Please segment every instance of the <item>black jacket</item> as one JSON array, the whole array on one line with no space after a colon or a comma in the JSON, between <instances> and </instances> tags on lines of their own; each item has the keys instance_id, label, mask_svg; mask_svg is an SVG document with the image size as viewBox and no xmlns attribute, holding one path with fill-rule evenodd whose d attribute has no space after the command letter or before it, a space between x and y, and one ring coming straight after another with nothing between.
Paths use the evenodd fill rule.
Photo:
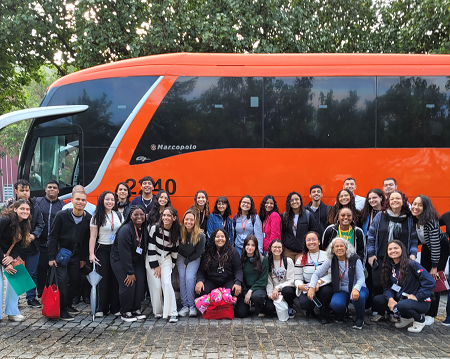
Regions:
<instances>
[{"instance_id":1,"label":"black jacket","mask_svg":"<svg viewBox=\"0 0 450 359\"><path fill-rule=\"evenodd\" d=\"M69 209L63 210L57 213L54 220L48 240L48 255L49 261L53 261L61 248L65 248L75 253L81 253L82 257L82 260L87 260L89 253L90 221L92 216L84 210L84 212L82 221L78 224L75 223L72 214L72 210L70 207Z\"/></svg>"},{"instance_id":2,"label":"black jacket","mask_svg":"<svg viewBox=\"0 0 450 359\"><path fill-rule=\"evenodd\" d=\"M312 205L312 201L311 201L304 207L308 210L313 214L319 226L319 238L321 238L328 224L327 214L330 207L321 202L318 209L314 211L311 209Z\"/></svg>"},{"instance_id":3,"label":"black jacket","mask_svg":"<svg viewBox=\"0 0 450 359\"><path fill-rule=\"evenodd\" d=\"M227 261L224 265L224 273L219 273L217 269L219 264L218 261L217 252L214 256L210 268L206 271L203 270L201 264L197 274L197 282L203 282L203 283L207 280L211 281L219 287L223 286L228 282L233 280L235 284L242 285L243 281L243 270L241 260L239 254L236 249L232 246L232 261ZM207 255L204 252L203 255Z\"/></svg>"},{"instance_id":4,"label":"black jacket","mask_svg":"<svg viewBox=\"0 0 450 359\"><path fill-rule=\"evenodd\" d=\"M354 237L355 249L364 267L365 263L367 251L365 237L362 229L358 227L354 227ZM322 240L322 247L325 251L329 244L334 238L338 236L339 230L339 224L334 224L336 225L331 225L327 227L323 235Z\"/></svg>"},{"instance_id":5,"label":"black jacket","mask_svg":"<svg viewBox=\"0 0 450 359\"><path fill-rule=\"evenodd\" d=\"M120 261L124 271L128 275L134 275L134 265L139 262L143 262L145 257L148 240L148 232L146 226L142 226L143 231L140 248L142 249L142 253L138 254L136 251L139 243L135 232L133 223L130 221L119 228L116 234L116 238L110 252L110 256L111 262L115 262Z\"/></svg>"},{"instance_id":6,"label":"black jacket","mask_svg":"<svg viewBox=\"0 0 450 359\"><path fill-rule=\"evenodd\" d=\"M58 199L51 201L45 197L39 197L35 200L42 213L44 223L44 227L40 237L39 238L41 246L47 247L47 241L50 233L51 227L57 213L62 210L62 209L65 204L62 200Z\"/></svg>"},{"instance_id":7,"label":"black jacket","mask_svg":"<svg viewBox=\"0 0 450 359\"><path fill-rule=\"evenodd\" d=\"M282 218L282 228L281 239L283 246L291 250L291 251L299 253L303 251L304 241L305 236L307 232L312 231L319 232L319 225L314 215L311 214L311 212L304 209L302 215L298 219L296 233L296 235L294 235L292 224L287 226L285 224L285 213L283 213ZM309 216L309 222L307 217L307 216Z\"/></svg>"}]
</instances>

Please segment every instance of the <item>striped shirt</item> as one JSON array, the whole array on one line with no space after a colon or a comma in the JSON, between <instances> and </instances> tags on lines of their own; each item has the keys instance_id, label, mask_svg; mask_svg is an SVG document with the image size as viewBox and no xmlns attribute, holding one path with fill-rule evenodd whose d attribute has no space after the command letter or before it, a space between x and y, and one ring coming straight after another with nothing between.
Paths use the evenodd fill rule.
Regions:
<instances>
[{"instance_id":1,"label":"striped shirt","mask_svg":"<svg viewBox=\"0 0 450 359\"><path fill-rule=\"evenodd\" d=\"M304 284L308 284L310 281L312 276L318 267L324 263L328 259L325 251L321 250L317 253L310 254L308 251L305 255L309 256L307 262L305 266L301 265L302 255L298 258L295 264L295 285L298 297L302 292L298 288L299 285ZM320 279L324 280L322 285L324 285L331 283L331 269Z\"/></svg>"},{"instance_id":2,"label":"striped shirt","mask_svg":"<svg viewBox=\"0 0 450 359\"><path fill-rule=\"evenodd\" d=\"M164 229L164 240L162 230L157 223L149 229L148 257L149 264L151 268L158 268L160 262L169 255L172 257L172 269L175 265L178 254L178 238L176 243L171 243L167 240L169 240L170 231Z\"/></svg>"},{"instance_id":3,"label":"striped shirt","mask_svg":"<svg viewBox=\"0 0 450 359\"><path fill-rule=\"evenodd\" d=\"M423 225L423 230L424 238L420 241L427 245L431 253L431 257L432 267L437 267L440 259L440 254L441 250L440 246L441 232L439 224L437 220L433 220Z\"/></svg>"}]
</instances>

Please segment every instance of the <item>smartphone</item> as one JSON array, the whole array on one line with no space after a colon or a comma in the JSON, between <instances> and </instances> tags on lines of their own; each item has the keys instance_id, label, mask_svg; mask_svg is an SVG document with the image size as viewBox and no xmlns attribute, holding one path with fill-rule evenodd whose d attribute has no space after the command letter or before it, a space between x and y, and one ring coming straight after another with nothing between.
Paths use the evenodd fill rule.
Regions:
<instances>
[{"instance_id":1,"label":"smartphone","mask_svg":"<svg viewBox=\"0 0 450 359\"><path fill-rule=\"evenodd\" d=\"M372 269L373 268L374 269L378 268L379 265L376 259L375 259L373 263Z\"/></svg>"},{"instance_id":2,"label":"smartphone","mask_svg":"<svg viewBox=\"0 0 450 359\"><path fill-rule=\"evenodd\" d=\"M316 296L314 296L312 300L314 304L318 307L321 307L322 305L322 303L318 300Z\"/></svg>"}]
</instances>

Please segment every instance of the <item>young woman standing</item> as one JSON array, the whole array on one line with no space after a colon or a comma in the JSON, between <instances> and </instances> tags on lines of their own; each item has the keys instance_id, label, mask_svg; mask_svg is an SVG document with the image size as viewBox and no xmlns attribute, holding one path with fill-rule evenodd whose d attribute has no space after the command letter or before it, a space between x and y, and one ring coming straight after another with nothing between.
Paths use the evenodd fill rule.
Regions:
<instances>
[{"instance_id":1,"label":"young woman standing","mask_svg":"<svg viewBox=\"0 0 450 359\"><path fill-rule=\"evenodd\" d=\"M154 224L159 223L161 216L161 215L165 208L171 206L171 202L170 197L168 192L164 190L161 190L157 193L156 198L156 202L153 206L152 209L148 215L148 223L151 227Z\"/></svg>"},{"instance_id":2,"label":"young woman standing","mask_svg":"<svg viewBox=\"0 0 450 359\"><path fill-rule=\"evenodd\" d=\"M123 182L119 182L116 187L115 191L116 199L116 205L114 209L116 211L120 213L121 213L123 219L127 218L129 210L131 205L130 203L131 191L127 183Z\"/></svg>"},{"instance_id":3,"label":"young woman standing","mask_svg":"<svg viewBox=\"0 0 450 359\"><path fill-rule=\"evenodd\" d=\"M176 263L178 252L178 245L180 233L180 225L177 211L172 207L166 207L163 212L159 223L153 225L149 230L149 237L148 252L145 265L146 265L148 285L155 318L169 318L169 323L174 323L178 321L178 315L175 294L171 280L172 271Z\"/></svg>"},{"instance_id":4,"label":"young woman standing","mask_svg":"<svg viewBox=\"0 0 450 359\"><path fill-rule=\"evenodd\" d=\"M281 239L281 231L282 227L281 218L275 198L271 195L266 195L263 199L260 206L259 215L260 219L262 223L263 237L263 251L260 253L265 256L267 254L270 243L275 239Z\"/></svg>"},{"instance_id":5,"label":"young woman standing","mask_svg":"<svg viewBox=\"0 0 450 359\"><path fill-rule=\"evenodd\" d=\"M195 306L195 295L196 275L200 264L201 256L204 250L206 239L205 235L200 228L196 217L194 209L188 209L184 215L181 222L180 239L176 264L178 270L180 281L180 289L182 308L177 314L182 317L188 315L193 317L197 315L197 310Z\"/></svg>"},{"instance_id":6,"label":"young woman standing","mask_svg":"<svg viewBox=\"0 0 450 359\"><path fill-rule=\"evenodd\" d=\"M367 232L375 217L382 209L385 204L386 199L385 195L383 191L379 189L371 189L367 194L365 204L361 212L359 226L363 231L366 236Z\"/></svg>"},{"instance_id":7,"label":"young woman standing","mask_svg":"<svg viewBox=\"0 0 450 359\"><path fill-rule=\"evenodd\" d=\"M262 252L263 250L263 241L262 224L260 220L259 216L257 216L253 199L247 195L242 197L239 203L238 209L238 213L234 216L232 220L235 234L234 245L240 255L243 250L243 244L248 235L253 235L257 238L259 245L259 251Z\"/></svg>"},{"instance_id":8,"label":"young woman standing","mask_svg":"<svg viewBox=\"0 0 450 359\"><path fill-rule=\"evenodd\" d=\"M224 196L219 196L216 201L213 212L209 217L207 224L207 241L208 241L214 229L225 229L233 246L234 246L234 233L233 222L229 217L231 214L231 210L230 205L228 199Z\"/></svg>"},{"instance_id":9,"label":"young woman standing","mask_svg":"<svg viewBox=\"0 0 450 359\"><path fill-rule=\"evenodd\" d=\"M352 211L354 220L356 222L358 222L360 216L360 212L356 208L355 202L355 198L353 194L350 190L344 188L337 193L335 205L331 206L328 212L328 221L329 225L336 223L339 210L342 208L348 208Z\"/></svg>"},{"instance_id":10,"label":"young woman standing","mask_svg":"<svg viewBox=\"0 0 450 359\"><path fill-rule=\"evenodd\" d=\"M422 245L421 256L420 263L431 275L435 280L439 278L438 271L443 271L445 269L449 253L449 249L448 240L445 234L441 232L439 222L439 216L429 197L423 195L419 195L412 201L411 210L419 239ZM425 320L425 325L430 325L434 323L434 319L437 315L440 298L440 292L436 292L431 298L431 303L430 310L426 313Z\"/></svg>"},{"instance_id":11,"label":"young woman standing","mask_svg":"<svg viewBox=\"0 0 450 359\"><path fill-rule=\"evenodd\" d=\"M200 227L206 235L207 231L207 225L210 214L209 203L208 196L206 192L202 190L198 190L194 197L194 204L190 207L195 211L195 215Z\"/></svg>"},{"instance_id":12,"label":"young woman standing","mask_svg":"<svg viewBox=\"0 0 450 359\"><path fill-rule=\"evenodd\" d=\"M0 256L4 270L9 274L13 275L17 272L12 263L19 255L18 251L19 247L25 248L29 246L30 242L31 221L30 214L30 204L25 199L20 199L4 210L0 219ZM18 307L19 298L7 280L6 283L5 312L9 320L20 322L26 319L21 315ZM3 303L3 298L4 288L3 284L4 278L0 272L0 303ZM2 311L0 308L0 320L2 317Z\"/></svg>"},{"instance_id":13,"label":"young woman standing","mask_svg":"<svg viewBox=\"0 0 450 359\"><path fill-rule=\"evenodd\" d=\"M90 226L89 255L90 262L97 264L97 272L102 276L102 280L98 283L98 304L96 316L101 317L110 313L120 316L119 285L112 268L110 257L112 246L115 240L117 231L123 220L120 214L113 210L116 206L114 193L108 191L104 191L99 196L95 212L91 219Z\"/></svg>"}]
</instances>

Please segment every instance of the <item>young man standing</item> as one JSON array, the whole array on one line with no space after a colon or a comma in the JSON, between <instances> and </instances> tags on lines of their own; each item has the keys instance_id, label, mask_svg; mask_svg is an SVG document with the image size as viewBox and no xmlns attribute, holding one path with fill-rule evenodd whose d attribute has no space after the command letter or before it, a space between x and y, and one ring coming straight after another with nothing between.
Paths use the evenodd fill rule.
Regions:
<instances>
[{"instance_id":1,"label":"young man standing","mask_svg":"<svg viewBox=\"0 0 450 359\"><path fill-rule=\"evenodd\" d=\"M87 201L86 200L86 204L85 211L87 212L92 216L94 213L96 209L96 205L93 204ZM76 191L80 191L85 192L85 191L84 187L80 185L76 185L75 187L74 185L72 192L72 197ZM67 209L71 209L73 208L73 204L71 200L70 202L64 205L63 210Z\"/></svg>"},{"instance_id":2,"label":"young man standing","mask_svg":"<svg viewBox=\"0 0 450 359\"><path fill-rule=\"evenodd\" d=\"M145 176L139 180L141 186L141 190L140 195L136 197L132 200L131 205L140 205L144 207L147 215L150 212L153 206L156 201L156 196L152 192L154 189L155 183L152 177L148 176Z\"/></svg>"},{"instance_id":3,"label":"young man standing","mask_svg":"<svg viewBox=\"0 0 450 359\"><path fill-rule=\"evenodd\" d=\"M319 233L321 240L323 233L326 228L328 224L327 219L327 214L330 207L326 205L320 200L323 196L323 191L320 185L317 184L310 187L310 196L311 200L305 208L311 212L315 216L316 220L319 225Z\"/></svg>"},{"instance_id":4,"label":"young man standing","mask_svg":"<svg viewBox=\"0 0 450 359\"><path fill-rule=\"evenodd\" d=\"M386 197L391 193L397 189L397 181L393 178L386 178L383 182L383 192L385 193Z\"/></svg>"},{"instance_id":5,"label":"young man standing","mask_svg":"<svg viewBox=\"0 0 450 359\"><path fill-rule=\"evenodd\" d=\"M73 208L60 211L56 214L48 241L48 247L49 267L56 266L60 293L60 319L70 321L74 319L70 314L77 314L79 311L73 308L71 304L76 292L79 291L80 281L80 269L85 265L89 252L90 222L92 216L84 210L87 200L86 192L80 190L73 193L72 204L73 202ZM63 248L72 252L68 265L66 266L56 262L57 253Z\"/></svg>"},{"instance_id":6,"label":"young man standing","mask_svg":"<svg viewBox=\"0 0 450 359\"><path fill-rule=\"evenodd\" d=\"M4 208L7 208L17 200L22 199L26 200L30 205L30 213L32 217L30 238L31 244L25 248L19 247L19 254L25 263L26 268L34 282L37 286L37 274L40 255L40 242L39 238L44 228L44 220L40 209L33 199L30 198L30 185L28 181L20 179L14 184L15 192L15 198L12 198L7 201ZM42 306L36 298L36 287L26 292L27 304L33 308L39 308Z\"/></svg>"},{"instance_id":7,"label":"young man standing","mask_svg":"<svg viewBox=\"0 0 450 359\"><path fill-rule=\"evenodd\" d=\"M54 219L57 213L62 210L62 209L65 204L62 200L58 199L59 189L59 183L55 180L51 180L46 184L45 191L45 196L36 199L36 203L41 210L45 226L39 238L40 244L40 253L37 277L37 287L38 297L41 297L45 284L47 276L49 258L48 260L48 253L47 242Z\"/></svg>"},{"instance_id":8,"label":"young man standing","mask_svg":"<svg viewBox=\"0 0 450 359\"><path fill-rule=\"evenodd\" d=\"M357 196L354 192L357 188L355 179L353 178L348 178L344 180L344 183L343 188L348 190L352 192L355 198L355 203L356 209L361 210L363 209L365 202L365 197Z\"/></svg>"}]
</instances>

